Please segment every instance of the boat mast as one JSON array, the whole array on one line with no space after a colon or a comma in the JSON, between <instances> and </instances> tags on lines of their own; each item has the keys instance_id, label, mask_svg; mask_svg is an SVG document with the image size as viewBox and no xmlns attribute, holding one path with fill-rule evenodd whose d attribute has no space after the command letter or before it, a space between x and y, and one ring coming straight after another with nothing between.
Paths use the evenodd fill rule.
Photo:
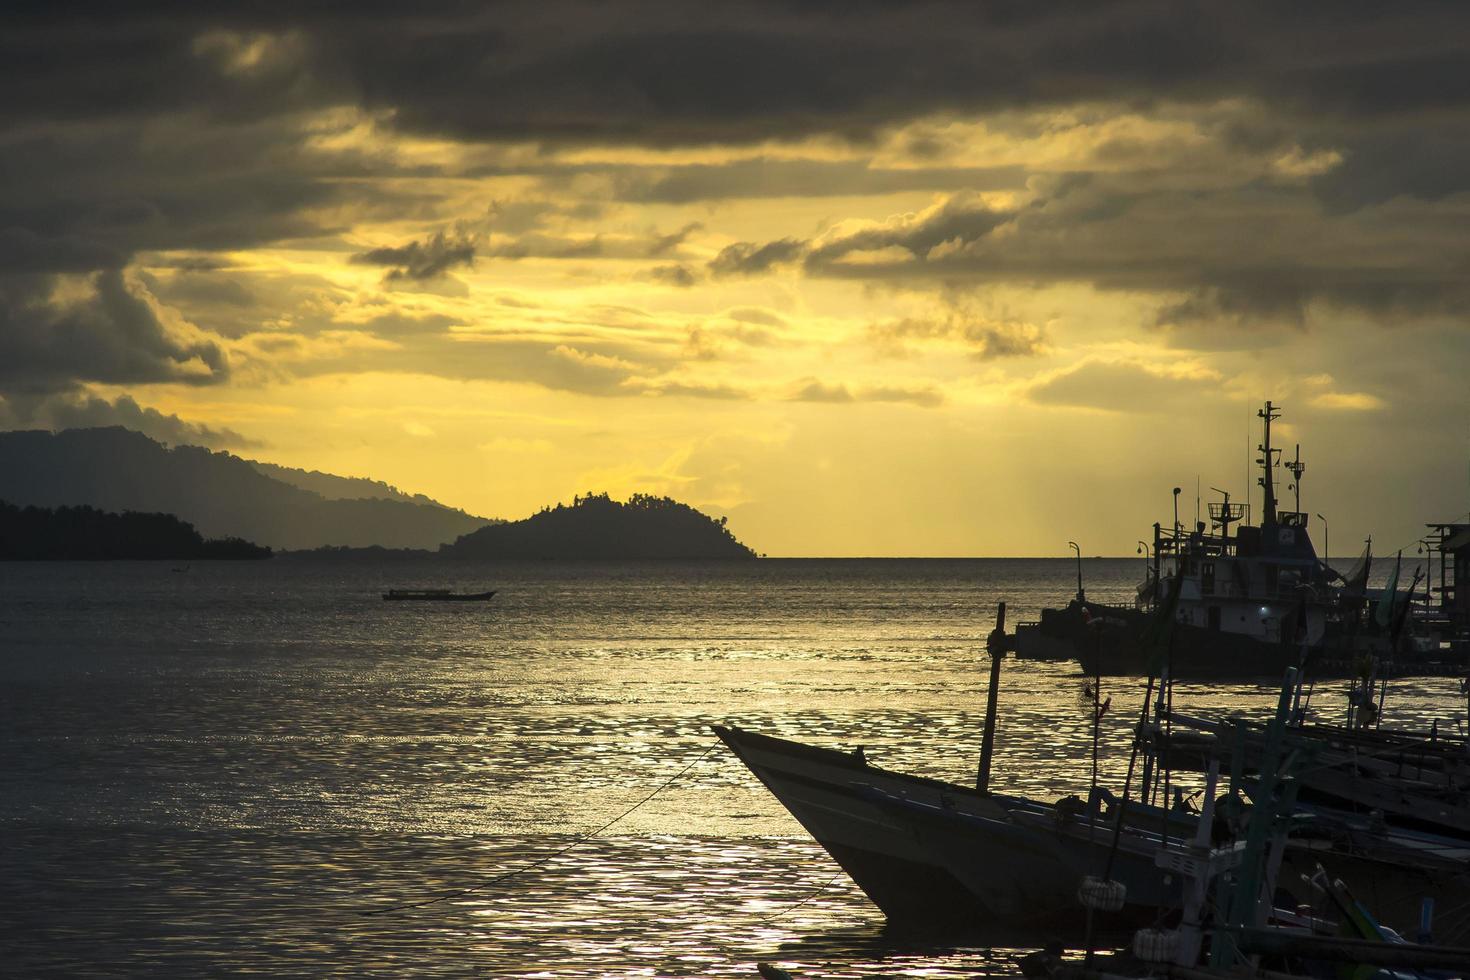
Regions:
<instances>
[{"instance_id":1,"label":"boat mast","mask_svg":"<svg viewBox=\"0 0 1470 980\"><path fill-rule=\"evenodd\" d=\"M1263 474L1258 481L1264 492L1262 526L1277 524L1276 506L1277 502L1275 495L1272 470L1276 461L1272 453L1279 451L1272 449L1270 435L1271 422L1279 418L1281 414L1273 408L1272 402L1267 400L1264 408L1257 413L1264 422L1264 437L1263 444L1257 447L1263 455L1256 462L1262 466Z\"/></svg>"},{"instance_id":2,"label":"boat mast","mask_svg":"<svg viewBox=\"0 0 1470 980\"><path fill-rule=\"evenodd\" d=\"M1296 512L1301 513L1300 498L1300 488L1301 476L1307 466L1300 461L1300 445L1296 443L1295 452L1295 459L1291 462L1286 464L1286 469L1293 475L1293 482L1288 489L1294 490L1295 496L1294 508Z\"/></svg>"}]
</instances>

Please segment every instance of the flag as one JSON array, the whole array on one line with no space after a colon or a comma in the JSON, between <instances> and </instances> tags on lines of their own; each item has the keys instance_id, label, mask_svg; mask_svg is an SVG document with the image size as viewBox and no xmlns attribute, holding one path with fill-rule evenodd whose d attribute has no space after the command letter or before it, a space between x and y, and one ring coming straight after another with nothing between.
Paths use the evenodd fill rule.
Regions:
<instances>
[{"instance_id":1,"label":"flag","mask_svg":"<svg viewBox=\"0 0 1470 980\"><path fill-rule=\"evenodd\" d=\"M1402 601L1398 605L1391 633L1393 648L1397 647L1398 639L1402 634L1405 626L1411 613L1414 594L1421 578L1421 570L1416 567L1414 575Z\"/></svg>"},{"instance_id":2,"label":"flag","mask_svg":"<svg viewBox=\"0 0 1470 980\"><path fill-rule=\"evenodd\" d=\"M1151 676L1159 674L1169 647L1176 620L1180 594L1183 582L1182 576L1176 575L1168 581L1168 588L1164 602L1157 608L1153 617L1140 634L1139 642L1141 649L1149 653L1149 672Z\"/></svg>"},{"instance_id":3,"label":"flag","mask_svg":"<svg viewBox=\"0 0 1470 980\"><path fill-rule=\"evenodd\" d=\"M1374 615L1375 620L1381 628L1387 628L1393 623L1393 612L1402 556L1401 550L1398 555L1394 569L1375 608Z\"/></svg>"},{"instance_id":4,"label":"flag","mask_svg":"<svg viewBox=\"0 0 1470 980\"><path fill-rule=\"evenodd\" d=\"M1370 538L1361 556L1344 578L1344 590L1350 595L1361 596L1366 585L1372 562L1371 545Z\"/></svg>"}]
</instances>

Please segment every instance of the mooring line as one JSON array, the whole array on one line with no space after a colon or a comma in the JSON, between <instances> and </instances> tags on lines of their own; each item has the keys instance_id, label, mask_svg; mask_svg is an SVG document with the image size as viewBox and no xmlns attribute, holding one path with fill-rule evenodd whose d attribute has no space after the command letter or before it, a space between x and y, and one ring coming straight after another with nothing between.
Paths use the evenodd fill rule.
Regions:
<instances>
[{"instance_id":1,"label":"mooring line","mask_svg":"<svg viewBox=\"0 0 1470 980\"><path fill-rule=\"evenodd\" d=\"M772 914L756 918L756 923L765 924L797 910L828 889L831 885L846 873L840 868L835 874L815 890L797 902Z\"/></svg>"},{"instance_id":2,"label":"mooring line","mask_svg":"<svg viewBox=\"0 0 1470 980\"><path fill-rule=\"evenodd\" d=\"M642 799L614 818L595 830L577 839L555 852L544 856L518 869L491 878L476 885L461 889L418 902L404 903L379 909L360 911L359 916L375 916L421 908L469 895L544 865L595 838L636 811L692 769L721 744L716 741L699 754L696 758Z\"/></svg>"}]
</instances>

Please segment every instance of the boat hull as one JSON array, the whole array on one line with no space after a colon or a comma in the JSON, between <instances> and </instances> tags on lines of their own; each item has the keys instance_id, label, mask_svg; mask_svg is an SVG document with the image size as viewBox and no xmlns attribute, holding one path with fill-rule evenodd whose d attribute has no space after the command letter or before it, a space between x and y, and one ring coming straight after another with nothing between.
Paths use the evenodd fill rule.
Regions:
<instances>
[{"instance_id":1,"label":"boat hull","mask_svg":"<svg viewBox=\"0 0 1470 980\"><path fill-rule=\"evenodd\" d=\"M497 593L493 590L479 593L427 593L421 594L388 592L381 596L386 601L454 602L488 601Z\"/></svg>"},{"instance_id":2,"label":"boat hull","mask_svg":"<svg viewBox=\"0 0 1470 980\"><path fill-rule=\"evenodd\" d=\"M962 786L868 767L857 756L717 725L716 733L895 925L933 932L1028 934L1043 934L1081 941L1087 917L1076 896L1083 876L1101 871L1109 837L1100 825L1091 844L1083 837L1085 822L1062 827L1051 808L1012 798L987 796ZM1099 934L1123 934L1156 918L1159 907L1178 907L1178 886L1167 886L1151 855L1126 846L1120 849L1113 876L1128 885L1129 901L1120 913L1099 913L1094 926ZM1010 808L1028 808L1032 813L1018 820Z\"/></svg>"},{"instance_id":3,"label":"boat hull","mask_svg":"<svg viewBox=\"0 0 1470 980\"><path fill-rule=\"evenodd\" d=\"M1044 609L1038 622L1017 630L1016 653L1025 659L1077 659L1085 673L1113 676L1148 676L1156 651L1144 638L1154 614L1090 601L1084 605L1075 602L1062 609ZM1170 675L1182 679L1241 680L1265 678L1280 679L1286 668L1302 666L1302 646L1295 642L1262 640L1246 635L1178 622L1174 627L1168 655ZM1355 677L1366 649L1360 650L1346 636L1329 636L1307 651L1307 669L1316 678ZM1432 675L1460 671L1464 667L1427 659L1402 657L1387 664L1380 659L1379 674L1399 676Z\"/></svg>"}]
</instances>

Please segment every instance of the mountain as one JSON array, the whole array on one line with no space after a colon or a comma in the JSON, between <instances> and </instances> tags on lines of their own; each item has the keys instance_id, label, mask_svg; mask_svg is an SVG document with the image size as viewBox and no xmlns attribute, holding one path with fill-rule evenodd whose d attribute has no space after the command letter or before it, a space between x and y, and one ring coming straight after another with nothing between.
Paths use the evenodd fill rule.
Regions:
<instances>
[{"instance_id":1,"label":"mountain","mask_svg":"<svg viewBox=\"0 0 1470 980\"><path fill-rule=\"evenodd\" d=\"M0 498L16 504L44 506L85 505L115 511L166 512L194 525L205 537L240 537L277 549L307 549L328 545L432 548L482 527L488 521L437 505L397 499L334 499L268 476L251 461L193 446L168 447L132 430L113 427L60 431L21 431L0 433Z\"/></svg>"},{"instance_id":2,"label":"mountain","mask_svg":"<svg viewBox=\"0 0 1470 980\"><path fill-rule=\"evenodd\" d=\"M193 526L169 514L129 512L118 515L89 507L21 508L0 501L0 560L151 560L262 559L271 557L270 550L237 538L205 540Z\"/></svg>"},{"instance_id":3,"label":"mountain","mask_svg":"<svg viewBox=\"0 0 1470 980\"><path fill-rule=\"evenodd\" d=\"M348 499L386 499L419 504L451 511L469 517L464 511L449 507L423 494L409 494L385 482L359 477L345 477L319 471L288 467L277 464L253 460L246 461L267 477L317 494L329 500Z\"/></svg>"},{"instance_id":4,"label":"mountain","mask_svg":"<svg viewBox=\"0 0 1470 980\"><path fill-rule=\"evenodd\" d=\"M484 527L440 548L440 553L453 558L532 559L753 558L756 553L735 539L722 518L717 520L671 498L636 495L622 503L602 494L576 498L572 506L558 505L523 520Z\"/></svg>"}]
</instances>

